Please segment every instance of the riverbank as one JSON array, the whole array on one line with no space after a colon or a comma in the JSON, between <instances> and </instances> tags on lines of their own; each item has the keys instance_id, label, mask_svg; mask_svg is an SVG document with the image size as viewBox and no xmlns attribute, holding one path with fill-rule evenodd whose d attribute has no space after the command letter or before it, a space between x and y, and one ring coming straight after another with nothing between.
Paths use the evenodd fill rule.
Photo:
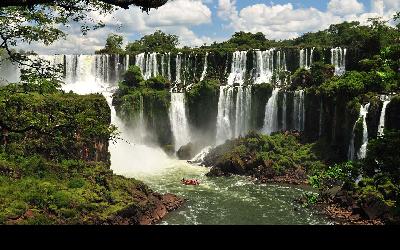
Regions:
<instances>
[{"instance_id":1,"label":"riverbank","mask_svg":"<svg viewBox=\"0 0 400 250\"><path fill-rule=\"evenodd\" d=\"M116 175L110 168L111 162L109 148L109 143L115 136L115 128L111 123L111 111L104 96L97 94L86 95L66 94L55 89L39 92L33 91L23 92L20 85L10 85L0 88L0 128L1 135L0 146L0 224L93 224L97 225L120 224L156 224L169 212L181 206L185 200L175 195L155 192L142 182L135 179Z\"/></svg>"}]
</instances>

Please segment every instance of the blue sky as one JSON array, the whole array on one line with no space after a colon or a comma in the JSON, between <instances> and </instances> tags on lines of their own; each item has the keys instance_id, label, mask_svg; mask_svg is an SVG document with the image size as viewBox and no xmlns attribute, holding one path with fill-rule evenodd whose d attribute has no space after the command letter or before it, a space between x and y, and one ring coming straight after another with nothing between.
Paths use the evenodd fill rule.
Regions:
<instances>
[{"instance_id":1,"label":"blue sky","mask_svg":"<svg viewBox=\"0 0 400 250\"><path fill-rule=\"evenodd\" d=\"M49 47L38 45L25 46L46 54L61 53L92 53L103 46L108 33L116 33L124 36L125 42L135 40L146 34L150 34L159 29L167 33L175 34L180 37L181 46L197 46L227 39L235 32L239 31L254 32L263 32L267 38L277 40L297 37L306 32L321 30L327 28L330 24L356 20L364 24L369 17L382 16L386 19L390 19L395 11L400 9L400 0L285 0L265 1L259 0L170 0L167 4L156 10L151 10L148 14L144 13L137 7L132 7L128 10L121 9L108 16L103 16L98 13L90 13L89 16L96 20L101 20L106 24L105 28L89 32L87 36L82 36L78 24L73 24L67 29L68 35L67 41L57 42Z\"/></svg>"}]
</instances>

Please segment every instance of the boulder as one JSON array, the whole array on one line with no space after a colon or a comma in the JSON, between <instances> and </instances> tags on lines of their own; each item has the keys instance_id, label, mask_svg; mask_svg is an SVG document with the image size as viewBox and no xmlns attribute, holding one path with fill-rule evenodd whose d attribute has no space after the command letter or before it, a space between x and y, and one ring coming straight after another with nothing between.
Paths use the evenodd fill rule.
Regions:
<instances>
[{"instance_id":1,"label":"boulder","mask_svg":"<svg viewBox=\"0 0 400 250\"><path fill-rule=\"evenodd\" d=\"M181 147L180 148L177 152L177 157L181 160L188 160L192 159L195 155L195 145L191 142Z\"/></svg>"},{"instance_id":2,"label":"boulder","mask_svg":"<svg viewBox=\"0 0 400 250\"><path fill-rule=\"evenodd\" d=\"M374 220L378 218L382 218L387 216L390 212L390 208L389 207L383 200L378 198L378 197L372 195L368 195L361 203L360 206L362 210L363 210L370 220Z\"/></svg>"}]
</instances>

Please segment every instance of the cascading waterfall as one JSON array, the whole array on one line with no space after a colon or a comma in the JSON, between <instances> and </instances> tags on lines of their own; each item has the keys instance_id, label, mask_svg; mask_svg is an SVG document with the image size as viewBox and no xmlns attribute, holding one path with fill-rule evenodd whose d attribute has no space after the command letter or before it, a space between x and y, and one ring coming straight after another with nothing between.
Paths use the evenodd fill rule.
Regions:
<instances>
[{"instance_id":1,"label":"cascading waterfall","mask_svg":"<svg viewBox=\"0 0 400 250\"><path fill-rule=\"evenodd\" d=\"M233 55L231 67L231 72L228 77L227 83L228 85L232 85L236 84L243 85L245 81L246 73L247 53L247 51L237 51L233 53Z\"/></svg>"},{"instance_id":2,"label":"cascading waterfall","mask_svg":"<svg viewBox=\"0 0 400 250\"><path fill-rule=\"evenodd\" d=\"M216 139L217 145L224 143L226 139L228 139L232 138L231 116L231 112L233 108L233 88L229 86L221 86L220 89L218 105L217 126L217 134Z\"/></svg>"},{"instance_id":3,"label":"cascading waterfall","mask_svg":"<svg viewBox=\"0 0 400 250\"><path fill-rule=\"evenodd\" d=\"M357 159L361 159L365 158L368 141L368 130L366 121L366 117L368 113L369 109L370 103L365 104L367 105L361 105L359 113L359 117L355 123L353 127L352 134L349 146L348 153L348 159L350 160L354 160L355 158L355 144L354 146L355 138L355 133L356 127L361 118L362 119L363 127L363 133L362 144L358 152L357 153Z\"/></svg>"},{"instance_id":4,"label":"cascading waterfall","mask_svg":"<svg viewBox=\"0 0 400 250\"><path fill-rule=\"evenodd\" d=\"M358 159L362 159L365 158L367 150L368 140L368 129L366 121L366 118L369 110L370 104L371 103L369 103L364 106L362 106L360 112L361 112L360 115L362 115L363 123L363 133L362 144L358 153L357 152Z\"/></svg>"},{"instance_id":5,"label":"cascading waterfall","mask_svg":"<svg viewBox=\"0 0 400 250\"><path fill-rule=\"evenodd\" d=\"M294 91L294 95L293 102L294 103L293 110L293 119L294 129L299 130L297 131L302 131L304 130L305 118L305 106L304 108L305 103L305 99L304 90Z\"/></svg>"},{"instance_id":6,"label":"cascading waterfall","mask_svg":"<svg viewBox=\"0 0 400 250\"><path fill-rule=\"evenodd\" d=\"M278 97L279 89L275 88L272 93L272 95L269 99L266 105L265 112L263 131L266 134L270 135L270 134L279 130L278 125Z\"/></svg>"},{"instance_id":7,"label":"cascading waterfall","mask_svg":"<svg viewBox=\"0 0 400 250\"><path fill-rule=\"evenodd\" d=\"M161 75L164 77L166 77L165 72L165 56L163 53L161 56Z\"/></svg>"},{"instance_id":8,"label":"cascading waterfall","mask_svg":"<svg viewBox=\"0 0 400 250\"><path fill-rule=\"evenodd\" d=\"M190 137L189 125L186 114L185 93L171 93L171 104L169 113L171 125L171 128L173 133L175 144L175 150L177 151L181 146L185 145L190 142L191 138Z\"/></svg>"},{"instance_id":9,"label":"cascading waterfall","mask_svg":"<svg viewBox=\"0 0 400 250\"><path fill-rule=\"evenodd\" d=\"M287 93L285 92L283 92L283 100L282 107L283 105L282 110L282 130L285 131L287 130Z\"/></svg>"},{"instance_id":10,"label":"cascading waterfall","mask_svg":"<svg viewBox=\"0 0 400 250\"><path fill-rule=\"evenodd\" d=\"M200 81L203 81L205 78L207 73L208 59L208 54L209 54L207 51L204 59L204 66L203 71L201 76Z\"/></svg>"},{"instance_id":11,"label":"cascading waterfall","mask_svg":"<svg viewBox=\"0 0 400 250\"><path fill-rule=\"evenodd\" d=\"M204 148L201 151L189 161L190 163L201 164L204 160L205 158L213 148L214 147L208 146Z\"/></svg>"},{"instance_id":12,"label":"cascading waterfall","mask_svg":"<svg viewBox=\"0 0 400 250\"><path fill-rule=\"evenodd\" d=\"M129 67L129 63L130 57L128 53L125 57L125 63L124 61L125 71L128 71Z\"/></svg>"},{"instance_id":13,"label":"cascading waterfall","mask_svg":"<svg viewBox=\"0 0 400 250\"><path fill-rule=\"evenodd\" d=\"M383 95L382 97L381 95L381 101L383 101L383 106L381 112L379 123L378 130L378 136L383 136L384 134L385 122L386 108L387 106L390 102L390 98L387 96Z\"/></svg>"},{"instance_id":14,"label":"cascading waterfall","mask_svg":"<svg viewBox=\"0 0 400 250\"><path fill-rule=\"evenodd\" d=\"M271 50L262 51L258 51L260 50L255 51L256 59L256 77L254 83L257 84L265 83L269 83L271 82L274 71L274 53L275 49L269 49Z\"/></svg>"},{"instance_id":15,"label":"cascading waterfall","mask_svg":"<svg viewBox=\"0 0 400 250\"><path fill-rule=\"evenodd\" d=\"M158 53L152 53L148 55L147 54L146 63L146 70L144 74L144 79L146 80L152 77L156 77L158 74L157 54Z\"/></svg>"},{"instance_id":16,"label":"cascading waterfall","mask_svg":"<svg viewBox=\"0 0 400 250\"><path fill-rule=\"evenodd\" d=\"M168 54L167 63L167 69L168 79L171 83L171 69L170 64L171 58L170 54L171 55L170 51Z\"/></svg>"},{"instance_id":17,"label":"cascading waterfall","mask_svg":"<svg viewBox=\"0 0 400 250\"><path fill-rule=\"evenodd\" d=\"M176 60L176 84L181 84L181 68L182 60L180 52L178 55L177 53Z\"/></svg>"},{"instance_id":18,"label":"cascading waterfall","mask_svg":"<svg viewBox=\"0 0 400 250\"><path fill-rule=\"evenodd\" d=\"M234 138L245 135L249 130L250 125L251 103L251 86L240 86L238 87L237 88L236 100L235 111L236 109L235 116L235 131Z\"/></svg>"},{"instance_id":19,"label":"cascading waterfall","mask_svg":"<svg viewBox=\"0 0 400 250\"><path fill-rule=\"evenodd\" d=\"M141 54L136 55L135 61L135 65L139 67L142 73L144 79L147 80L158 75L158 74L157 53L152 53L148 54L144 53L139 53Z\"/></svg>"},{"instance_id":20,"label":"cascading waterfall","mask_svg":"<svg viewBox=\"0 0 400 250\"><path fill-rule=\"evenodd\" d=\"M300 68L310 69L311 66L313 62L313 58L314 48L311 48L310 50L310 54L308 54L308 49L306 48L300 50L300 63L299 61Z\"/></svg>"},{"instance_id":21,"label":"cascading waterfall","mask_svg":"<svg viewBox=\"0 0 400 250\"><path fill-rule=\"evenodd\" d=\"M13 83L18 82L20 78L21 74L20 69L16 64L6 59L1 58L1 55L0 58L0 73L1 71L0 80L0 87L2 84Z\"/></svg>"},{"instance_id":22,"label":"cascading waterfall","mask_svg":"<svg viewBox=\"0 0 400 250\"><path fill-rule=\"evenodd\" d=\"M139 67L141 71L143 76L145 75L145 73L146 67L145 69L146 61L146 54L144 53L139 53L141 54L137 54L135 58L135 65Z\"/></svg>"},{"instance_id":23,"label":"cascading waterfall","mask_svg":"<svg viewBox=\"0 0 400 250\"><path fill-rule=\"evenodd\" d=\"M335 66L335 75L339 75L339 76L344 74L346 70L346 58L347 48L343 49L339 47L337 47L331 49L331 64Z\"/></svg>"}]
</instances>

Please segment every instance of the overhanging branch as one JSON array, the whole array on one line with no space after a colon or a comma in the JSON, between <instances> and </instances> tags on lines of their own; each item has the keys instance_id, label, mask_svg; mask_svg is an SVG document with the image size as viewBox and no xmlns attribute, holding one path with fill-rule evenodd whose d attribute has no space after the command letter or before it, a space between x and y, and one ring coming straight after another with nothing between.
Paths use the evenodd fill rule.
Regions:
<instances>
[{"instance_id":1,"label":"overhanging branch","mask_svg":"<svg viewBox=\"0 0 400 250\"><path fill-rule=\"evenodd\" d=\"M157 8L167 3L169 1L167 0L98 0L98 2L101 2L120 7L125 9L129 8L130 5L135 5L147 10L153 8ZM56 0L1 0L0 5L0 7L19 6L31 6L41 4L56 4L60 1ZM88 0L82 0L88 2L90 1Z\"/></svg>"}]
</instances>

